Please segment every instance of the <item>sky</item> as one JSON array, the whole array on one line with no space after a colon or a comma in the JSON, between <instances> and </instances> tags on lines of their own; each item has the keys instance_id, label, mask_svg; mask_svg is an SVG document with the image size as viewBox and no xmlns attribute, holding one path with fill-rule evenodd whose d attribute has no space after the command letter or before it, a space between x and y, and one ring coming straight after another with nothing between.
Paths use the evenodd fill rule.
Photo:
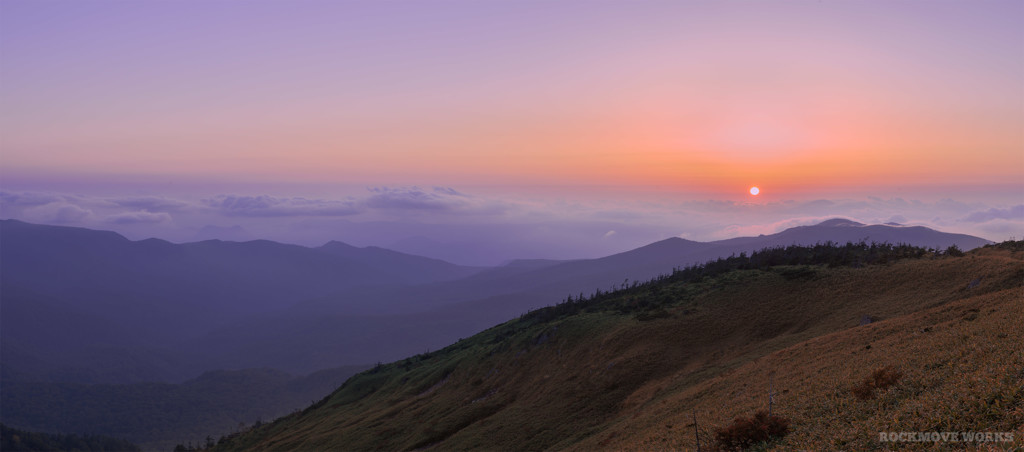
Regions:
<instances>
[{"instance_id":1,"label":"sky","mask_svg":"<svg viewBox=\"0 0 1024 452\"><path fill-rule=\"evenodd\" d=\"M597 257L676 235L700 241L771 232L832 217L917 224L999 240L1024 237L1024 1L516 1L249 1L1 1L0 6L0 218L114 230L134 239L158 237L174 241L269 239L312 246L335 239L361 246L376 245L488 266L511 258Z\"/></svg>"}]
</instances>

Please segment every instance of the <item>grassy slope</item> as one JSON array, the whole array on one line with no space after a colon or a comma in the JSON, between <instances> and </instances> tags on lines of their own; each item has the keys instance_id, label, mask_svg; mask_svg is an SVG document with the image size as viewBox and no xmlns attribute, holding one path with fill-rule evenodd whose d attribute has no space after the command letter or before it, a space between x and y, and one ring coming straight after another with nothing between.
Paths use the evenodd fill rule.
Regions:
<instances>
[{"instance_id":1,"label":"grassy slope","mask_svg":"<svg viewBox=\"0 0 1024 452\"><path fill-rule=\"evenodd\" d=\"M690 449L695 447L692 420L694 409L706 443L713 427L765 406L769 372L775 372L776 411L793 419L793 432L778 448L880 448L877 431L1017 430L1018 442L1024 437L1024 363L1021 326L1024 265L1021 254L988 248L960 257L909 260L876 267L798 270L736 271L697 283L666 283L619 295L620 300L671 299L668 316L646 321L613 311L586 312L547 322L531 319L508 322L435 353L389 364L355 377L321 403L223 444L224 449L491 449ZM907 376L877 399L864 401L852 397L849 388L882 364L896 364ZM857 326L864 313L881 320L869 325ZM978 287L966 289L968 282L981 277Z\"/></svg>"}]
</instances>

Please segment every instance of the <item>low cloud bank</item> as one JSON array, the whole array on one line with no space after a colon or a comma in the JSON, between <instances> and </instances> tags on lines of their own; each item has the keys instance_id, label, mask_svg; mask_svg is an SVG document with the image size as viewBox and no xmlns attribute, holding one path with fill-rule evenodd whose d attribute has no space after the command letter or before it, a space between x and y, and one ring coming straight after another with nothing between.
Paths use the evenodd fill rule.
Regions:
<instances>
[{"instance_id":1,"label":"low cloud bank","mask_svg":"<svg viewBox=\"0 0 1024 452\"><path fill-rule=\"evenodd\" d=\"M903 198L819 199L750 203L723 200L681 201L648 198L624 201L521 198L476 195L448 187L368 187L364 192L335 197L292 197L263 194L220 194L194 199L173 196L147 197L110 197L73 193L0 191L0 217L39 223L112 229L133 239L157 237L179 242L208 239L241 240L259 238L315 246L334 239L360 246L375 245L477 265L492 265L515 258L547 258L562 259L596 257L623 251L673 236L702 241L773 233L792 227L818 223L839 216L864 223L894 223L926 226L945 231L971 234L995 241L1024 237L1024 205L988 205L982 202L947 199L931 202Z\"/></svg>"}]
</instances>

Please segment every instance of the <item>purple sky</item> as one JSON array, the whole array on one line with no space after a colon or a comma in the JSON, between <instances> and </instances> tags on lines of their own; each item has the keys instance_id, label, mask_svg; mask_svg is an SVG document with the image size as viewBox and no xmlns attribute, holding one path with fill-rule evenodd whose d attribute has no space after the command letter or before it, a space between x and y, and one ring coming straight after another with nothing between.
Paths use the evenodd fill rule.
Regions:
<instances>
[{"instance_id":1,"label":"purple sky","mask_svg":"<svg viewBox=\"0 0 1024 452\"><path fill-rule=\"evenodd\" d=\"M670 236L707 240L774 231L837 216L868 222L898 221L998 240L1024 237L1024 9L1022 1L665 1L389 2L323 1L6 1L0 2L0 217L115 230L135 239L153 236L174 240L263 238L312 245L334 240L423 252L466 263L491 264L518 257L591 257L622 251ZM746 194L752 185L762 188L757 198Z\"/></svg>"}]
</instances>

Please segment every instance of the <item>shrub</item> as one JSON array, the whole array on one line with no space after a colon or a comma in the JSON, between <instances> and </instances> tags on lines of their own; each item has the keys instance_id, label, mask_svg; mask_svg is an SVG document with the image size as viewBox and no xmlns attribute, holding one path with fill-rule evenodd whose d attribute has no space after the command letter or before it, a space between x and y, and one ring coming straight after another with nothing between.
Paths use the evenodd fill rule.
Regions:
<instances>
[{"instance_id":1,"label":"shrub","mask_svg":"<svg viewBox=\"0 0 1024 452\"><path fill-rule=\"evenodd\" d=\"M875 390L883 390L895 384L904 374L891 366L885 366L874 371L869 377L865 378L862 382L851 389L854 395L863 400L871 399L875 397Z\"/></svg>"},{"instance_id":2,"label":"shrub","mask_svg":"<svg viewBox=\"0 0 1024 452\"><path fill-rule=\"evenodd\" d=\"M724 428L716 429L716 438L719 449L727 451L738 451L750 448L758 444L767 442L782 438L789 433L789 420L779 416L769 415L763 410L758 412L751 418L737 417L732 424Z\"/></svg>"}]
</instances>

